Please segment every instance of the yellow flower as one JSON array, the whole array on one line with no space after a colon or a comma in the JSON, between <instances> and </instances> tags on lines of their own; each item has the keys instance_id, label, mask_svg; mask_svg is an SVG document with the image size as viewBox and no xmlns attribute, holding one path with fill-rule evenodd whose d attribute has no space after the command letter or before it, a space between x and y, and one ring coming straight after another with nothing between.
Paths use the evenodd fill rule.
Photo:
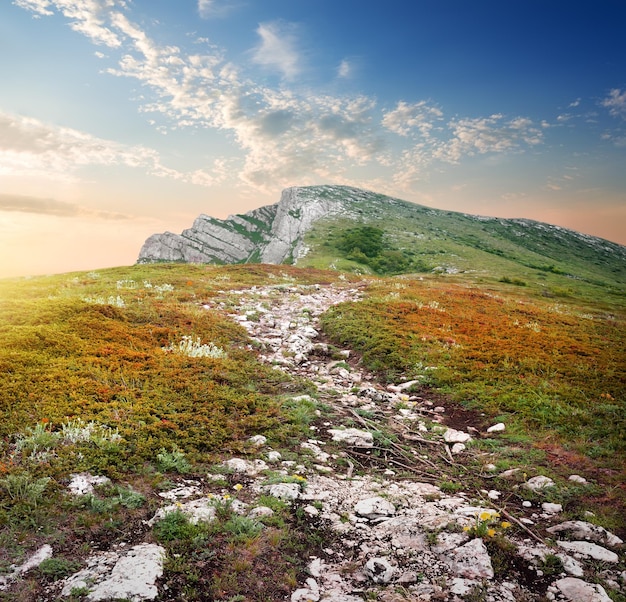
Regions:
<instances>
[{"instance_id":1,"label":"yellow flower","mask_svg":"<svg viewBox=\"0 0 626 602\"><path fill-rule=\"evenodd\" d=\"M243 485L239 483L238 483L234 485L233 489L237 490L235 491L240 491L243 487Z\"/></svg>"},{"instance_id":2,"label":"yellow flower","mask_svg":"<svg viewBox=\"0 0 626 602\"><path fill-rule=\"evenodd\" d=\"M487 530L487 536L490 537L494 537L496 533L495 529L491 528Z\"/></svg>"},{"instance_id":3,"label":"yellow flower","mask_svg":"<svg viewBox=\"0 0 626 602\"><path fill-rule=\"evenodd\" d=\"M490 512L484 511L479 514L479 519L483 521L487 521L491 519L493 516L494 515Z\"/></svg>"},{"instance_id":4,"label":"yellow flower","mask_svg":"<svg viewBox=\"0 0 626 602\"><path fill-rule=\"evenodd\" d=\"M472 528L468 526L464 526L463 529L464 532L469 532L471 529Z\"/></svg>"},{"instance_id":5,"label":"yellow flower","mask_svg":"<svg viewBox=\"0 0 626 602\"><path fill-rule=\"evenodd\" d=\"M232 498L231 497L229 494L225 494L223 497L224 500L228 500Z\"/></svg>"},{"instance_id":6,"label":"yellow flower","mask_svg":"<svg viewBox=\"0 0 626 602\"><path fill-rule=\"evenodd\" d=\"M501 527L504 529L508 528L512 526L512 523L511 523L507 521L502 521L501 523Z\"/></svg>"}]
</instances>

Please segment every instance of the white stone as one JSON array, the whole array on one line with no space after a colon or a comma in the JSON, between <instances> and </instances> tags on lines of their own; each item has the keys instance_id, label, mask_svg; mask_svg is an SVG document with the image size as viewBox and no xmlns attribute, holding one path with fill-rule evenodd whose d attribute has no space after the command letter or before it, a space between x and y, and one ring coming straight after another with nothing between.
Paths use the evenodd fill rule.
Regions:
<instances>
[{"instance_id":1,"label":"white stone","mask_svg":"<svg viewBox=\"0 0 626 602\"><path fill-rule=\"evenodd\" d=\"M389 583L393 576L395 569L385 558L371 558L365 565L365 572L366 576L376 583Z\"/></svg>"},{"instance_id":2,"label":"white stone","mask_svg":"<svg viewBox=\"0 0 626 602\"><path fill-rule=\"evenodd\" d=\"M388 500L379 496L374 497L361 500L354 506L354 510L358 515L369 519L373 519L385 516L393 516L396 511L395 506Z\"/></svg>"},{"instance_id":3,"label":"white stone","mask_svg":"<svg viewBox=\"0 0 626 602\"><path fill-rule=\"evenodd\" d=\"M547 529L548 532L554 534L566 532L573 537L611 546L618 546L623 544L623 540L602 527L583 521L567 521Z\"/></svg>"},{"instance_id":4,"label":"white stone","mask_svg":"<svg viewBox=\"0 0 626 602\"><path fill-rule=\"evenodd\" d=\"M502 494L499 491L495 490L490 490L487 495L490 499L495 500L499 499Z\"/></svg>"},{"instance_id":5,"label":"white stone","mask_svg":"<svg viewBox=\"0 0 626 602\"><path fill-rule=\"evenodd\" d=\"M273 516L274 512L271 508L264 506L257 506L251 510L248 514L248 518L259 518Z\"/></svg>"},{"instance_id":6,"label":"white stone","mask_svg":"<svg viewBox=\"0 0 626 602\"><path fill-rule=\"evenodd\" d=\"M584 577L584 569L581 563L572 557L562 553L555 554L561 561L563 565L564 570L569 574L575 577Z\"/></svg>"},{"instance_id":7,"label":"white stone","mask_svg":"<svg viewBox=\"0 0 626 602\"><path fill-rule=\"evenodd\" d=\"M569 476L568 480L569 480L576 483L582 484L586 484L587 480L583 477L579 475L574 474Z\"/></svg>"},{"instance_id":8,"label":"white stone","mask_svg":"<svg viewBox=\"0 0 626 602\"><path fill-rule=\"evenodd\" d=\"M550 478L546 476L542 475L538 475L528 480L524 485L527 488L535 492L540 492L545 489L549 487L553 487L555 485L554 481Z\"/></svg>"},{"instance_id":9,"label":"white stone","mask_svg":"<svg viewBox=\"0 0 626 602\"><path fill-rule=\"evenodd\" d=\"M16 572L23 574L39 566L43 561L48 559L52 557L53 553L53 549L50 545L46 544L40 548L24 562L21 566L17 568Z\"/></svg>"},{"instance_id":10,"label":"white stone","mask_svg":"<svg viewBox=\"0 0 626 602\"><path fill-rule=\"evenodd\" d=\"M455 443L451 448L451 453L456 455L462 453L466 448L465 444L461 443Z\"/></svg>"},{"instance_id":11,"label":"white stone","mask_svg":"<svg viewBox=\"0 0 626 602\"><path fill-rule=\"evenodd\" d=\"M475 538L453 551L446 559L450 564L451 570L456 574L461 577L469 579L493 579L494 573L489 554L481 538Z\"/></svg>"},{"instance_id":12,"label":"white stone","mask_svg":"<svg viewBox=\"0 0 626 602\"><path fill-rule=\"evenodd\" d=\"M467 433L450 428L449 428L444 432L443 437L444 441L448 443L465 443L471 439L471 435Z\"/></svg>"},{"instance_id":13,"label":"white stone","mask_svg":"<svg viewBox=\"0 0 626 602\"><path fill-rule=\"evenodd\" d=\"M267 443L267 439L265 436L261 435L256 435L249 438L248 441L252 444L257 447L261 447L265 445Z\"/></svg>"},{"instance_id":14,"label":"white stone","mask_svg":"<svg viewBox=\"0 0 626 602\"><path fill-rule=\"evenodd\" d=\"M109 552L98 555L90 560L87 568L66 579L62 592L62 596L66 597L70 596L73 589L87 587L90 591L86 598L91 602L97 602L115 599L128 599L137 602L143 600L154 600L158 595L157 580L162 576L165 554L165 550L160 545L144 543L132 547L122 556Z\"/></svg>"},{"instance_id":15,"label":"white stone","mask_svg":"<svg viewBox=\"0 0 626 602\"><path fill-rule=\"evenodd\" d=\"M279 451L269 451L267 454L267 461L271 463L275 463L279 462L282 457Z\"/></svg>"},{"instance_id":16,"label":"white stone","mask_svg":"<svg viewBox=\"0 0 626 602\"><path fill-rule=\"evenodd\" d=\"M236 473L242 473L251 476L255 476L260 472L268 469L267 464L262 460L249 461L238 458L233 458L224 462L223 466Z\"/></svg>"},{"instance_id":17,"label":"white stone","mask_svg":"<svg viewBox=\"0 0 626 602\"><path fill-rule=\"evenodd\" d=\"M270 495L279 499L287 501L296 500L300 494L300 486L296 483L280 483L266 486L265 485L262 489Z\"/></svg>"},{"instance_id":18,"label":"white stone","mask_svg":"<svg viewBox=\"0 0 626 602\"><path fill-rule=\"evenodd\" d=\"M567 577L557 581L556 586L565 597L571 602L611 602L611 598L607 595L605 590L599 585L594 585L587 583L583 580L571 577Z\"/></svg>"},{"instance_id":19,"label":"white stone","mask_svg":"<svg viewBox=\"0 0 626 602\"><path fill-rule=\"evenodd\" d=\"M329 433L331 434L333 441L361 448L366 448L373 447L374 440L371 432L361 430L354 428L349 428L345 429L329 429Z\"/></svg>"},{"instance_id":20,"label":"white stone","mask_svg":"<svg viewBox=\"0 0 626 602\"><path fill-rule=\"evenodd\" d=\"M504 423L501 422L496 424L492 426L487 429L487 433L492 433L501 432L505 431L506 427Z\"/></svg>"},{"instance_id":21,"label":"white stone","mask_svg":"<svg viewBox=\"0 0 626 602\"><path fill-rule=\"evenodd\" d=\"M192 485L185 485L187 486L182 486L157 494L161 497L173 501L190 497L201 494L201 491L199 487Z\"/></svg>"},{"instance_id":22,"label":"white stone","mask_svg":"<svg viewBox=\"0 0 626 602\"><path fill-rule=\"evenodd\" d=\"M70 492L74 495L86 495L94 492L94 487L105 484L110 483L110 478L103 476L95 476L88 473L81 473L79 474L71 474L71 480L68 486Z\"/></svg>"},{"instance_id":23,"label":"white stone","mask_svg":"<svg viewBox=\"0 0 626 602\"><path fill-rule=\"evenodd\" d=\"M605 562L616 563L620 560L617 554L593 543L582 541L558 541L557 545L571 552L596 559Z\"/></svg>"},{"instance_id":24,"label":"white stone","mask_svg":"<svg viewBox=\"0 0 626 602\"><path fill-rule=\"evenodd\" d=\"M544 502L546 503L542 503L542 509L548 514L556 514L561 512L562 510L562 505L560 504L554 503L550 503Z\"/></svg>"}]
</instances>

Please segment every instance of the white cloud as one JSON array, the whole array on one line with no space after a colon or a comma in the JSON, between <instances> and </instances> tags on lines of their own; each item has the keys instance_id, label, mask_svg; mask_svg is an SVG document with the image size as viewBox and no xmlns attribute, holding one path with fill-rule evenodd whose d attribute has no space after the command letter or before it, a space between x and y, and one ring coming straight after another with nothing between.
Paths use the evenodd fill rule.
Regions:
<instances>
[{"instance_id":1,"label":"white cloud","mask_svg":"<svg viewBox=\"0 0 626 602\"><path fill-rule=\"evenodd\" d=\"M430 137L431 132L436 123L442 119L443 115L442 111L437 107L431 105L426 101L422 101L410 104L400 100L394 110L386 113L383 118L382 123L384 127L393 132L402 136L408 136L413 130L417 130L422 137L426 138Z\"/></svg>"},{"instance_id":2,"label":"white cloud","mask_svg":"<svg viewBox=\"0 0 626 602\"><path fill-rule=\"evenodd\" d=\"M198 0L198 12L202 18L208 18L215 9L215 0Z\"/></svg>"},{"instance_id":3,"label":"white cloud","mask_svg":"<svg viewBox=\"0 0 626 602\"><path fill-rule=\"evenodd\" d=\"M292 79L301 72L301 60L296 47L297 43L293 24L278 22L262 23L257 29L257 33L261 38L259 46L254 50L253 61L261 66L278 71L287 79Z\"/></svg>"},{"instance_id":4,"label":"white cloud","mask_svg":"<svg viewBox=\"0 0 626 602\"><path fill-rule=\"evenodd\" d=\"M16 5L31 11L38 15L52 15L53 11L48 8L53 6L67 18L70 19L70 28L92 39L95 43L118 48L122 43L115 33L109 28L105 24L110 13L116 8L122 9L126 7L124 0L15 0Z\"/></svg>"},{"instance_id":5,"label":"white cloud","mask_svg":"<svg viewBox=\"0 0 626 602\"><path fill-rule=\"evenodd\" d=\"M445 144L436 150L434 157L448 162L457 163L463 156L473 156L477 154L500 153L518 150L523 146L534 146L540 144L543 139L543 132L535 126L531 120L524 118L518 118L505 122L499 113L486 118L473 118L454 120L450 122L449 126L452 132L452 138Z\"/></svg>"},{"instance_id":6,"label":"white cloud","mask_svg":"<svg viewBox=\"0 0 626 602\"><path fill-rule=\"evenodd\" d=\"M347 78L351 76L353 71L353 66L348 60L344 59L340 63L337 69L337 76L340 78Z\"/></svg>"},{"instance_id":7,"label":"white cloud","mask_svg":"<svg viewBox=\"0 0 626 602\"><path fill-rule=\"evenodd\" d=\"M52 4L51 0L14 0L13 4L17 6L34 12L37 16L41 15L45 16L49 16L55 14L48 7Z\"/></svg>"},{"instance_id":8,"label":"white cloud","mask_svg":"<svg viewBox=\"0 0 626 602\"><path fill-rule=\"evenodd\" d=\"M205 172L200 170L189 173L181 172L164 166L157 151L140 145L130 146L97 137L74 129L50 125L35 119L0 111L0 176L27 176L59 181L77 181L80 177L80 170L90 166L122 166L141 169L155 176L190 182L196 182L201 179L205 182L215 183L225 176L217 169Z\"/></svg>"},{"instance_id":9,"label":"white cloud","mask_svg":"<svg viewBox=\"0 0 626 602\"><path fill-rule=\"evenodd\" d=\"M608 108L611 115L622 119L626 119L626 92L619 89L612 89L610 92L608 97L601 102L602 107Z\"/></svg>"},{"instance_id":10,"label":"white cloud","mask_svg":"<svg viewBox=\"0 0 626 602\"><path fill-rule=\"evenodd\" d=\"M193 53L176 46L159 44L127 16L123 0L19 0L21 6L44 16L53 8L82 24L78 30L96 43L119 44L120 58L106 72L138 82L144 92L140 110L147 114L155 129L164 133L176 127L223 131L239 149L241 155L227 164L219 157L203 169L185 173L164 166L157 152L141 147L129 147L70 130L37 123L36 127L50 132L42 148L58 139L71 141L38 154L33 144L23 156L13 149L8 161L0 164L18 169L21 161L27 162L23 169L40 169L60 176L74 173L82 164L120 164L138 167L156 175L209 187L230 177L253 189L275 190L279 186L327 181L346 181L351 166L365 166L377 178L383 171L398 170L394 180L405 189L424 176L434 163L459 163L465 156L519 151L542 142L542 129L523 117L507 120L501 115L469 119L458 118L446 123L442 109L430 102L398 102L394 109L381 114L375 99L366 96L348 97L298 92L283 81L276 89L245 79L238 68L225 60L223 51L197 38L193 42ZM295 26L282 22L262 23L257 30L261 42L251 55L256 63L281 74L285 81L296 77L302 69ZM353 67L346 59L339 65L338 76L348 76ZM199 11L216 8L215 2L198 2ZM25 135L23 122L18 129Z\"/></svg>"}]
</instances>

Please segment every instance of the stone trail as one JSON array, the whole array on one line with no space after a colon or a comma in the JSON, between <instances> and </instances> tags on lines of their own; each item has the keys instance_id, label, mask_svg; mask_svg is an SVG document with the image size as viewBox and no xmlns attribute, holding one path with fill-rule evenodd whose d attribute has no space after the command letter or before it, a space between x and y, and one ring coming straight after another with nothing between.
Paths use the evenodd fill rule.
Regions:
<instances>
[{"instance_id":1,"label":"stone trail","mask_svg":"<svg viewBox=\"0 0 626 602\"><path fill-rule=\"evenodd\" d=\"M320 557L311 557L306 580L290 595L291 602L358 602L369 599L385 601L485 600L495 602L554 600L560 602L608 602L610 598L602 585L591 583L598 578L621 595L626 595L626 579L622 541L610 532L582 521L559 521L559 509L523 501L523 487L513 497L496 490L446 493L436 484L445 479L441 463L453 464L467 452L466 444L481 434L478 429L446 427L446 407L409 392L415 381L383 387L357 364L350 350L335 350L319 339L319 316L334 304L358 299L360 287L344 283L336 285L277 285L230 291L204 308L229 312L248 332L258 347L261 359L280 369L312 380L323 402L332 406L333 423L320 420L311 429L311 437L301 445L301 461L283 461L279 452L271 449L262 435L251 439L262 459L251 461L235 457L224 463L232 471L245 475L256 500L263 493L302 505L310 520L336 533ZM104 600L113 595L131 600L158 600L156 581L163 569L163 548L143 543L126 549L122 546L89 559L86 568L66 580L59 596L67 596L74 584L89 583L88 601ZM163 494L164 505L150 523L178 508L195 520L213 519L200 481L192 479ZM489 536L471 538L473 528L494 528L513 544L508 552L516 574L497 573ZM253 518L273 512L268 508L236 501L235 511ZM262 472L270 468L285 475L287 482L264 486ZM559 557L564 570L550 577L546 575L546 560ZM525 484L536 491L554 485L539 475ZM512 536L501 520L517 520L520 535ZM386 431L398 435L403 445L379 441ZM548 545L535 536L546 528L557 545ZM505 504L510 514L499 516L492 503ZM506 425L492 425L489 437L496 437ZM484 474L494 476L494 465L485 465ZM384 448L387 459L375 453Z\"/></svg>"}]
</instances>

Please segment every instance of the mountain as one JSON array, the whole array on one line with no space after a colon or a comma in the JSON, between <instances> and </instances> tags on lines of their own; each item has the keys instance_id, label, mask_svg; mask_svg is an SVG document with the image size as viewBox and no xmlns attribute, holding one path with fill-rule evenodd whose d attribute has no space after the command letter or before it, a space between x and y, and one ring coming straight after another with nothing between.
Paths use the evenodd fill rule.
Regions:
<instances>
[{"instance_id":1,"label":"mountain","mask_svg":"<svg viewBox=\"0 0 626 602\"><path fill-rule=\"evenodd\" d=\"M204 215L199 216L191 227L179 235L168 232L149 236L140 251L138 263L162 262L217 263L291 263L306 267L331 268L350 272L387 274L417 272L470 273L497 276L522 283L524 278L533 278L539 274L552 274L597 285L622 289L626 279L626 247L606 240L533 220L492 218L430 208L380 194L350 187L325 185L285 189L278 203L220 220Z\"/></svg>"}]
</instances>

